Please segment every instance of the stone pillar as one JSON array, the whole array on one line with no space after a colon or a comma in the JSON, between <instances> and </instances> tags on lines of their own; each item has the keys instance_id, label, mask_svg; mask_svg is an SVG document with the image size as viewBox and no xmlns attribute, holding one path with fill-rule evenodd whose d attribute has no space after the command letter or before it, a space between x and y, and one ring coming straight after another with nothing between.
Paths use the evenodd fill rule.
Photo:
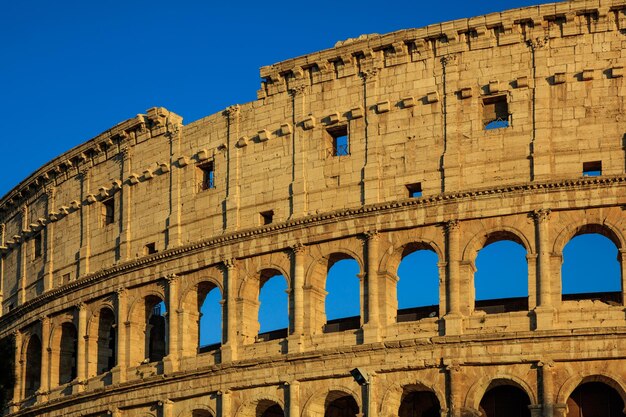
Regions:
<instances>
[{"instance_id":1,"label":"stone pillar","mask_svg":"<svg viewBox=\"0 0 626 417\"><path fill-rule=\"evenodd\" d=\"M169 139L170 143L169 177L170 181L170 200L169 215L167 221L167 236L166 243L168 249L182 245L181 218L181 179L182 173L180 168L175 168L175 163L177 156L181 154L180 143L181 141L180 136L181 128L179 124L168 125L168 131L166 135Z\"/></svg>"},{"instance_id":2,"label":"stone pillar","mask_svg":"<svg viewBox=\"0 0 626 417\"><path fill-rule=\"evenodd\" d=\"M305 111L307 95L306 97L307 87L303 85L294 86L288 91L292 101L292 134L291 132L293 159L292 178L290 186L291 210L290 216L295 217L305 216L308 212L308 205L306 175L306 166L307 154L305 151L305 145L306 141L302 130L296 128L297 124L308 113Z\"/></svg>"},{"instance_id":3,"label":"stone pillar","mask_svg":"<svg viewBox=\"0 0 626 417\"><path fill-rule=\"evenodd\" d=\"M460 302L461 278L460 269L460 226L458 221L453 220L446 223L445 227L447 236L446 242L447 264L446 289L447 309L447 314L444 316L445 330L446 335L457 335L462 333L463 329L463 325Z\"/></svg>"},{"instance_id":4,"label":"stone pillar","mask_svg":"<svg viewBox=\"0 0 626 417\"><path fill-rule=\"evenodd\" d=\"M168 283L167 288L167 327L168 337L167 350L168 354L164 361L165 373L171 373L177 371L179 367L179 328L177 308L178 306L180 280L178 276L173 274L166 277Z\"/></svg>"},{"instance_id":5,"label":"stone pillar","mask_svg":"<svg viewBox=\"0 0 626 417\"><path fill-rule=\"evenodd\" d=\"M26 301L26 262L27 252L26 250L27 246L23 239L21 239L19 249L20 253L19 272L19 284L17 300L17 304L20 305L24 304ZM23 206L21 210L22 212L22 230L26 230L28 227L28 206Z\"/></svg>"},{"instance_id":6,"label":"stone pillar","mask_svg":"<svg viewBox=\"0 0 626 417\"><path fill-rule=\"evenodd\" d=\"M76 278L86 275L90 272L90 256L91 218L90 213L93 207L92 205L85 205L80 209L81 223L81 232L78 267L78 274ZM81 181L81 201L83 201L90 192L90 169L86 167L81 170L78 176Z\"/></svg>"},{"instance_id":7,"label":"stone pillar","mask_svg":"<svg viewBox=\"0 0 626 417\"><path fill-rule=\"evenodd\" d=\"M371 231L366 233L366 263L367 273L365 282L367 290L366 304L367 308L366 314L367 320L364 326L364 337L365 343L371 343L380 341L381 333L380 335L379 290L378 261L379 249L379 241L380 237L377 231Z\"/></svg>"},{"instance_id":8,"label":"stone pillar","mask_svg":"<svg viewBox=\"0 0 626 417\"><path fill-rule=\"evenodd\" d=\"M303 351L304 319L304 259L305 249L303 245L296 245L292 247L293 277L292 283L293 323L293 334L289 336L288 346L289 353Z\"/></svg>"},{"instance_id":9,"label":"stone pillar","mask_svg":"<svg viewBox=\"0 0 626 417\"><path fill-rule=\"evenodd\" d=\"M22 360L21 355L23 340L22 334L19 330L14 332L15 348L14 356L15 376L15 383L13 391L13 396L11 409L11 413L17 412L19 409L19 405L23 398L25 377L24 376L24 364Z\"/></svg>"},{"instance_id":10,"label":"stone pillar","mask_svg":"<svg viewBox=\"0 0 626 417\"><path fill-rule=\"evenodd\" d=\"M116 317L117 333L116 366L113 371L113 382L118 383L125 382L126 378L127 360L127 356L129 347L128 340L128 329L130 324L127 320L128 309L127 305L128 301L128 296L126 288L119 288L117 291L117 300Z\"/></svg>"},{"instance_id":11,"label":"stone pillar","mask_svg":"<svg viewBox=\"0 0 626 417\"><path fill-rule=\"evenodd\" d=\"M5 244L5 224L0 222L0 316L3 316L2 306L4 291L4 255L6 247Z\"/></svg>"},{"instance_id":12,"label":"stone pillar","mask_svg":"<svg viewBox=\"0 0 626 417\"><path fill-rule=\"evenodd\" d=\"M363 142L365 146L363 161L362 196L363 194L362 204L372 204L380 202L380 169L380 155L382 147L377 142L372 136L376 136L373 131L376 129L368 129L369 124L367 119L370 112L367 110L369 106L368 97L376 97L378 80L379 68L370 65L368 69L362 69L360 74L363 83L362 98L362 104L364 111L364 121L352 120L350 128L354 127L354 122L362 122L364 126L364 138ZM351 147L354 148L355 139L352 130L350 134ZM350 129L355 131L358 129Z\"/></svg>"},{"instance_id":13,"label":"stone pillar","mask_svg":"<svg viewBox=\"0 0 626 417\"><path fill-rule=\"evenodd\" d=\"M50 361L51 349L49 344L50 342L50 333L51 329L50 318L46 316L41 318L41 343L42 347L41 360L40 388L39 390L44 396L47 395L50 389Z\"/></svg>"},{"instance_id":14,"label":"stone pillar","mask_svg":"<svg viewBox=\"0 0 626 417\"><path fill-rule=\"evenodd\" d=\"M217 417L230 417L232 413L232 397L231 391L227 390L222 392L218 390L218 396L219 396Z\"/></svg>"},{"instance_id":15,"label":"stone pillar","mask_svg":"<svg viewBox=\"0 0 626 417\"><path fill-rule=\"evenodd\" d=\"M300 411L300 382L296 380L289 383L288 388L289 392L288 403L288 410L287 417L299 417Z\"/></svg>"},{"instance_id":16,"label":"stone pillar","mask_svg":"<svg viewBox=\"0 0 626 417\"><path fill-rule=\"evenodd\" d=\"M227 155L226 161L227 163L226 169L223 175L226 177L226 197L225 201L226 213L225 212L226 220L225 229L229 231L238 230L240 221L239 208L240 201L239 200L239 153L237 150L237 144L239 137L239 129L240 105L234 105L227 108L223 113L226 118L227 125L228 143L226 151Z\"/></svg>"},{"instance_id":17,"label":"stone pillar","mask_svg":"<svg viewBox=\"0 0 626 417\"><path fill-rule=\"evenodd\" d=\"M54 236L55 222L51 221L47 223L45 230L45 249L44 254L45 258L44 263L44 292L50 291L54 286L54 278L53 274L54 268ZM47 199L47 215L49 220L55 219L54 210L56 191L56 187L49 187L46 189Z\"/></svg>"},{"instance_id":18,"label":"stone pillar","mask_svg":"<svg viewBox=\"0 0 626 417\"><path fill-rule=\"evenodd\" d=\"M174 402L169 399L158 403L161 407L162 411L162 417L174 417Z\"/></svg>"},{"instance_id":19,"label":"stone pillar","mask_svg":"<svg viewBox=\"0 0 626 417\"><path fill-rule=\"evenodd\" d=\"M448 378L449 396L448 394L449 402L447 405L449 412L448 417L461 417L462 405L463 397L464 393L462 389L461 372L461 367L458 363L454 362L446 366L447 378Z\"/></svg>"},{"instance_id":20,"label":"stone pillar","mask_svg":"<svg viewBox=\"0 0 626 417\"><path fill-rule=\"evenodd\" d=\"M550 265L549 230L549 220L550 210L546 209L541 209L533 212L533 217L535 221L537 251L538 255L536 277L537 275L537 288L538 295L537 306L534 311L536 323L536 329L543 330L552 328L553 322L554 308L552 304L552 295Z\"/></svg>"},{"instance_id":21,"label":"stone pillar","mask_svg":"<svg viewBox=\"0 0 626 417\"><path fill-rule=\"evenodd\" d=\"M618 257L620 264L621 277L622 299L622 304L626 305L626 249L619 249L618 253ZM0 268L0 277L1 275L1 266ZM0 300L1 303L1 297Z\"/></svg>"},{"instance_id":22,"label":"stone pillar","mask_svg":"<svg viewBox=\"0 0 626 417\"><path fill-rule=\"evenodd\" d=\"M86 379L86 364L87 360L86 355L86 349L88 336L87 333L87 309L85 303L81 303L77 305L78 315L78 324L77 347L77 373L75 391L80 392L83 390Z\"/></svg>"},{"instance_id":23,"label":"stone pillar","mask_svg":"<svg viewBox=\"0 0 626 417\"><path fill-rule=\"evenodd\" d=\"M540 388L542 392L543 402L542 406L543 410L543 417L554 417L555 413L554 407L555 403L554 390L554 362L550 361L540 361L537 366L540 370L541 380Z\"/></svg>"},{"instance_id":24,"label":"stone pillar","mask_svg":"<svg viewBox=\"0 0 626 417\"><path fill-rule=\"evenodd\" d=\"M123 184L119 195L120 219L119 256L119 261L126 261L131 259L131 247L130 247L132 236L131 224L132 194L132 186L127 180L132 173L132 163L131 165L132 156L131 147L127 146L120 151L122 167L122 176L121 180Z\"/></svg>"},{"instance_id":25,"label":"stone pillar","mask_svg":"<svg viewBox=\"0 0 626 417\"><path fill-rule=\"evenodd\" d=\"M225 342L222 347L222 360L225 362L234 361L237 357L237 331L236 298L237 300L236 289L238 280L235 259L228 259L223 261L225 268L226 275L224 280L225 284L226 300L226 325L222 327L225 329Z\"/></svg>"}]
</instances>

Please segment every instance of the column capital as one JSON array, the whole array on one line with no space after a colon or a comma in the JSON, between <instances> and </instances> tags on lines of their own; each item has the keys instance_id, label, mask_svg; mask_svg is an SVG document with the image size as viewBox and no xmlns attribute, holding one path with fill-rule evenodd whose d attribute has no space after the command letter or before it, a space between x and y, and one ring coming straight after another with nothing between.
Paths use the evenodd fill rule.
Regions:
<instances>
[{"instance_id":1,"label":"column capital","mask_svg":"<svg viewBox=\"0 0 626 417\"><path fill-rule=\"evenodd\" d=\"M80 312L85 310L86 306L87 305L83 302L80 302L75 305L76 309Z\"/></svg>"},{"instance_id":2,"label":"column capital","mask_svg":"<svg viewBox=\"0 0 626 417\"><path fill-rule=\"evenodd\" d=\"M444 227L447 233L450 233L454 231L458 231L460 227L460 224L459 220L455 219L450 219L452 220L449 220L444 223Z\"/></svg>"},{"instance_id":3,"label":"column capital","mask_svg":"<svg viewBox=\"0 0 626 417\"><path fill-rule=\"evenodd\" d=\"M526 40L526 45L533 51L540 48L548 44L549 39L548 35L544 37L538 37Z\"/></svg>"},{"instance_id":4,"label":"column capital","mask_svg":"<svg viewBox=\"0 0 626 417\"><path fill-rule=\"evenodd\" d=\"M43 325L49 325L50 323L50 317L46 315L44 315L40 317L39 320L42 324Z\"/></svg>"},{"instance_id":5,"label":"column capital","mask_svg":"<svg viewBox=\"0 0 626 417\"><path fill-rule=\"evenodd\" d=\"M365 231L364 236L367 241L378 239L380 236L379 231L374 229L374 230Z\"/></svg>"},{"instance_id":6,"label":"column capital","mask_svg":"<svg viewBox=\"0 0 626 417\"><path fill-rule=\"evenodd\" d=\"M301 254L305 252L305 246L301 243L296 243L290 247L291 251L295 254Z\"/></svg>"},{"instance_id":7,"label":"column capital","mask_svg":"<svg viewBox=\"0 0 626 417\"><path fill-rule=\"evenodd\" d=\"M115 291L118 298L121 296L126 296L128 292L128 290L124 287L118 287Z\"/></svg>"},{"instance_id":8,"label":"column capital","mask_svg":"<svg viewBox=\"0 0 626 417\"><path fill-rule=\"evenodd\" d=\"M222 262L227 269L234 269L236 265L236 258L224 258L223 257Z\"/></svg>"},{"instance_id":9,"label":"column capital","mask_svg":"<svg viewBox=\"0 0 626 417\"><path fill-rule=\"evenodd\" d=\"M531 214L533 218L537 223L541 223L546 222L549 218L551 211L550 209L535 209Z\"/></svg>"},{"instance_id":10,"label":"column capital","mask_svg":"<svg viewBox=\"0 0 626 417\"><path fill-rule=\"evenodd\" d=\"M228 107L223 111L223 115L230 119L230 118L237 117L240 113L241 106L237 104Z\"/></svg>"},{"instance_id":11,"label":"column capital","mask_svg":"<svg viewBox=\"0 0 626 417\"><path fill-rule=\"evenodd\" d=\"M292 97L295 97L301 95L303 95L306 91L307 86L305 85L299 85L297 86L292 87L288 90L288 94Z\"/></svg>"},{"instance_id":12,"label":"column capital","mask_svg":"<svg viewBox=\"0 0 626 417\"><path fill-rule=\"evenodd\" d=\"M174 283L178 280L179 276L178 275L173 273L174 274L169 274L164 277L165 279L170 285Z\"/></svg>"}]
</instances>

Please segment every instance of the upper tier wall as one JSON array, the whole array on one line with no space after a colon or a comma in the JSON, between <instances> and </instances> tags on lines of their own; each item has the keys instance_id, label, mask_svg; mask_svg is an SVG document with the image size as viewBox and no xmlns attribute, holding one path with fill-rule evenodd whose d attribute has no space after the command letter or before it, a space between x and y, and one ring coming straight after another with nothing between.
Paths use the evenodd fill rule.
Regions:
<instances>
[{"instance_id":1,"label":"upper tier wall","mask_svg":"<svg viewBox=\"0 0 626 417\"><path fill-rule=\"evenodd\" d=\"M533 7L343 42L335 48L261 68L263 82L257 100L183 126L180 116L158 107L123 123L48 163L0 200L0 294L4 313L46 292L93 273L158 252L235 232L331 212L409 199L409 189L420 188L424 198L550 182L581 177L584 166L601 169L603 175L624 175L624 108L623 69L626 46L626 1L576 1ZM332 138L343 132L349 136L349 148L338 149ZM507 127L484 129L495 116Z\"/></svg>"}]
</instances>

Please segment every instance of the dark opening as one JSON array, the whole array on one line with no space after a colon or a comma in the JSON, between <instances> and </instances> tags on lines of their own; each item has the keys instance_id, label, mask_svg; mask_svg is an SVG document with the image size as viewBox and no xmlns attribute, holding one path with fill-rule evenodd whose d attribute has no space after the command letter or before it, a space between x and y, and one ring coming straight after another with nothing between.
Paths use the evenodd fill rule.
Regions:
<instances>
[{"instance_id":1,"label":"dark opening","mask_svg":"<svg viewBox=\"0 0 626 417\"><path fill-rule=\"evenodd\" d=\"M214 163L215 162L211 161L198 165L199 175L200 177L199 190L202 191L210 189L215 188L215 176Z\"/></svg>"},{"instance_id":2,"label":"dark opening","mask_svg":"<svg viewBox=\"0 0 626 417\"><path fill-rule=\"evenodd\" d=\"M145 245L144 250L145 255L149 255L157 253L156 244L157 243L152 242Z\"/></svg>"},{"instance_id":3,"label":"dark opening","mask_svg":"<svg viewBox=\"0 0 626 417\"><path fill-rule=\"evenodd\" d=\"M347 125L342 125L337 127L329 128L327 131L331 139L332 152L332 156L345 156L349 155L349 141L348 130Z\"/></svg>"},{"instance_id":4,"label":"dark opening","mask_svg":"<svg viewBox=\"0 0 626 417\"><path fill-rule=\"evenodd\" d=\"M146 334L148 343L148 351L147 357L150 363L160 361L166 356L166 332L165 303L159 300L159 302L151 307L149 305L147 300L147 307L150 308L150 315L147 324Z\"/></svg>"},{"instance_id":5,"label":"dark opening","mask_svg":"<svg viewBox=\"0 0 626 417\"><path fill-rule=\"evenodd\" d=\"M509 114L507 98L504 94L499 96L491 97L487 97L483 99L483 123L485 130L489 130L509 127Z\"/></svg>"},{"instance_id":6,"label":"dark opening","mask_svg":"<svg viewBox=\"0 0 626 417\"><path fill-rule=\"evenodd\" d=\"M583 165L583 176L601 176L602 174L602 161L592 161L590 162L584 162Z\"/></svg>"},{"instance_id":7,"label":"dark opening","mask_svg":"<svg viewBox=\"0 0 626 417\"><path fill-rule=\"evenodd\" d=\"M405 395L400 406L398 416L401 417L440 417L441 414L439 402L437 398L432 392L420 391L415 391Z\"/></svg>"},{"instance_id":8,"label":"dark opening","mask_svg":"<svg viewBox=\"0 0 626 417\"><path fill-rule=\"evenodd\" d=\"M67 384L75 379L77 375L77 332L75 326L71 323L64 323L61 328L59 367L59 377L58 384L61 385Z\"/></svg>"},{"instance_id":9,"label":"dark opening","mask_svg":"<svg viewBox=\"0 0 626 417\"><path fill-rule=\"evenodd\" d=\"M34 250L34 257L39 259L42 255L42 244L43 244L42 240L42 236L41 232L39 232L34 236L33 240Z\"/></svg>"},{"instance_id":10,"label":"dark opening","mask_svg":"<svg viewBox=\"0 0 626 417\"><path fill-rule=\"evenodd\" d=\"M256 417L284 417L284 413L282 408L277 404L271 401L267 400L261 400L258 404L256 410L256 414L255 412Z\"/></svg>"},{"instance_id":11,"label":"dark opening","mask_svg":"<svg viewBox=\"0 0 626 417\"><path fill-rule=\"evenodd\" d=\"M355 400L351 395L343 395L331 401L326 400L325 412L324 417L356 417L359 413L359 409L358 405ZM330 392L329 396L334 393Z\"/></svg>"},{"instance_id":12,"label":"dark opening","mask_svg":"<svg viewBox=\"0 0 626 417\"><path fill-rule=\"evenodd\" d=\"M108 308L106 309L102 309L99 315L98 325L97 354L97 374L101 374L109 371L115 366L116 358L116 334L115 317L113 312Z\"/></svg>"},{"instance_id":13,"label":"dark opening","mask_svg":"<svg viewBox=\"0 0 626 417\"><path fill-rule=\"evenodd\" d=\"M25 397L29 397L35 394L40 387L41 369L41 360L42 348L40 340L38 336L34 335L29 339L26 355L26 361L24 369L25 375Z\"/></svg>"},{"instance_id":14,"label":"dark opening","mask_svg":"<svg viewBox=\"0 0 626 417\"><path fill-rule=\"evenodd\" d=\"M273 209L268 211L262 212L260 213L260 217L261 225L267 225L272 223L273 221L274 213Z\"/></svg>"},{"instance_id":15,"label":"dark opening","mask_svg":"<svg viewBox=\"0 0 626 417\"><path fill-rule=\"evenodd\" d=\"M409 195L410 198L414 198L421 197L422 195L422 187L420 182L412 184L407 184L406 187L408 191Z\"/></svg>"},{"instance_id":16,"label":"dark opening","mask_svg":"<svg viewBox=\"0 0 626 417\"><path fill-rule=\"evenodd\" d=\"M102 201L102 224L106 226L114 223L115 209L114 198L110 198Z\"/></svg>"},{"instance_id":17,"label":"dark opening","mask_svg":"<svg viewBox=\"0 0 626 417\"><path fill-rule=\"evenodd\" d=\"M67 273L62 275L62 284L66 284L70 282L71 278L71 273Z\"/></svg>"},{"instance_id":18,"label":"dark opening","mask_svg":"<svg viewBox=\"0 0 626 417\"><path fill-rule=\"evenodd\" d=\"M3 359L0 363L0 410L6 407L10 399L12 399L15 385L15 364L14 360L16 347L14 337L6 337L0 341L0 355Z\"/></svg>"},{"instance_id":19,"label":"dark opening","mask_svg":"<svg viewBox=\"0 0 626 417\"><path fill-rule=\"evenodd\" d=\"M483 417L498 417L502 416L513 417L531 417L529 408L530 402L528 395L519 388L508 385L499 385L487 390L480 403L480 411Z\"/></svg>"},{"instance_id":20,"label":"dark opening","mask_svg":"<svg viewBox=\"0 0 626 417\"><path fill-rule=\"evenodd\" d=\"M622 399L616 390L606 384L599 382L588 382L578 386L570 396L567 401L568 412L567 417L625 417L623 412L624 406Z\"/></svg>"}]
</instances>

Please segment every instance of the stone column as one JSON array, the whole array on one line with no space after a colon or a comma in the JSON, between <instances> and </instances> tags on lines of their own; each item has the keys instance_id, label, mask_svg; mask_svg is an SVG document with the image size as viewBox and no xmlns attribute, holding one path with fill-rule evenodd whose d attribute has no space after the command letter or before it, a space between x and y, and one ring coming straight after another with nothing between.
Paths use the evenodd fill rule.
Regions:
<instances>
[{"instance_id":1,"label":"stone column","mask_svg":"<svg viewBox=\"0 0 626 417\"><path fill-rule=\"evenodd\" d=\"M14 356L15 376L15 383L13 391L13 396L11 409L11 413L19 411L19 405L23 398L25 377L24 376L24 364L22 360L21 355L23 340L22 334L19 330L14 332L15 348Z\"/></svg>"},{"instance_id":2,"label":"stone column","mask_svg":"<svg viewBox=\"0 0 626 417\"><path fill-rule=\"evenodd\" d=\"M45 249L44 254L45 258L44 265L44 292L50 291L54 286L54 278L53 274L54 266L54 235L55 223L52 218L56 219L54 209L56 191L56 187L49 187L46 189L47 199L47 214L49 221L46 226L45 231Z\"/></svg>"},{"instance_id":3,"label":"stone column","mask_svg":"<svg viewBox=\"0 0 626 417\"><path fill-rule=\"evenodd\" d=\"M538 295L537 306L534 311L536 323L536 328L541 330L552 328L553 322L554 309L552 303L551 275L550 270L549 228L549 220L550 210L546 209L542 209L533 211L533 217L535 221L537 251L538 255L536 277L537 275L537 288Z\"/></svg>"},{"instance_id":4,"label":"stone column","mask_svg":"<svg viewBox=\"0 0 626 417\"><path fill-rule=\"evenodd\" d=\"M364 138L363 142L365 146L363 161L362 193L363 197L362 204L371 204L380 202L380 169L380 159L381 147L373 137L375 129L368 129L368 116L370 112L367 110L370 104L368 101L369 96L376 97L377 91L379 68L370 64L368 69L362 69L360 74L363 84L361 104L364 110ZM354 132L350 132L351 147L354 148L355 139L352 134ZM353 127L353 121L351 121L351 127Z\"/></svg>"},{"instance_id":5,"label":"stone column","mask_svg":"<svg viewBox=\"0 0 626 417\"><path fill-rule=\"evenodd\" d=\"M181 141L180 136L181 128L179 124L168 125L168 131L166 135L169 139L170 143L169 177L170 181L170 200L169 215L167 221L167 245L168 249L174 247L182 245L181 218L181 179L182 173L180 168L175 168L175 163L177 156L181 154L180 143Z\"/></svg>"},{"instance_id":6,"label":"stone column","mask_svg":"<svg viewBox=\"0 0 626 417\"><path fill-rule=\"evenodd\" d=\"M230 417L232 413L232 397L231 391L227 390L225 391L218 391L219 400L218 403L218 417Z\"/></svg>"},{"instance_id":7,"label":"stone column","mask_svg":"<svg viewBox=\"0 0 626 417\"><path fill-rule=\"evenodd\" d=\"M87 309L84 303L77 304L78 316L78 324L77 347L77 375L76 379L77 383L75 387L78 392L83 390L86 379L86 349L88 336L87 333Z\"/></svg>"},{"instance_id":8,"label":"stone column","mask_svg":"<svg viewBox=\"0 0 626 417\"><path fill-rule=\"evenodd\" d=\"M21 239L19 249L20 253L19 272L19 284L17 300L18 305L24 304L26 301L26 262L27 252L26 250L27 246L23 239ZM21 210L22 212L22 230L26 230L28 227L28 206L23 206Z\"/></svg>"},{"instance_id":9,"label":"stone column","mask_svg":"<svg viewBox=\"0 0 626 417\"><path fill-rule=\"evenodd\" d=\"M167 350L168 354L164 361L165 373L167 374L177 371L179 366L179 328L177 308L178 306L180 280L177 275L173 274L166 277L167 283L167 327L168 337Z\"/></svg>"},{"instance_id":10,"label":"stone column","mask_svg":"<svg viewBox=\"0 0 626 417\"><path fill-rule=\"evenodd\" d=\"M366 314L367 320L364 329L364 335L365 343L371 343L380 341L381 333L380 335L379 290L378 261L379 249L379 241L380 237L377 231L371 231L366 233L366 263L367 273L365 282L367 290L366 304L367 308Z\"/></svg>"},{"instance_id":11,"label":"stone column","mask_svg":"<svg viewBox=\"0 0 626 417\"><path fill-rule=\"evenodd\" d=\"M131 223L132 193L132 186L127 180L132 173L132 156L131 147L127 146L120 151L122 167L122 185L119 197L120 216L119 261L131 260L131 250L130 245L132 237Z\"/></svg>"},{"instance_id":12,"label":"stone column","mask_svg":"<svg viewBox=\"0 0 626 417\"><path fill-rule=\"evenodd\" d=\"M80 208L81 224L81 234L79 254L79 266L77 279L82 276L87 275L90 271L90 256L91 218L90 213L92 209L92 205L85 205ZM89 167L85 167L80 172L78 176L81 181L81 201L83 201L90 192L90 171Z\"/></svg>"},{"instance_id":13,"label":"stone column","mask_svg":"<svg viewBox=\"0 0 626 417\"><path fill-rule=\"evenodd\" d=\"M457 362L453 362L446 366L448 382L449 396L448 394L449 402L447 405L449 412L448 417L461 417L463 394L461 376L461 367Z\"/></svg>"},{"instance_id":14,"label":"stone column","mask_svg":"<svg viewBox=\"0 0 626 417\"><path fill-rule=\"evenodd\" d=\"M288 347L289 352L301 352L303 348L304 322L304 259L305 249L303 245L296 245L292 247L293 277L292 281L293 325L293 334L289 336Z\"/></svg>"},{"instance_id":15,"label":"stone column","mask_svg":"<svg viewBox=\"0 0 626 417\"><path fill-rule=\"evenodd\" d=\"M50 361L51 349L49 344L50 340L50 333L51 329L50 318L46 316L41 318L41 346L42 344L41 363L40 391L44 396L47 395L50 389Z\"/></svg>"},{"instance_id":16,"label":"stone column","mask_svg":"<svg viewBox=\"0 0 626 417\"><path fill-rule=\"evenodd\" d=\"M445 227L447 236L446 242L447 264L446 290L447 308L447 313L444 317L446 335L454 335L461 334L463 330L463 326L460 302L461 277L460 270L460 226L458 221L453 220L446 223Z\"/></svg>"},{"instance_id":17,"label":"stone column","mask_svg":"<svg viewBox=\"0 0 626 417\"><path fill-rule=\"evenodd\" d=\"M296 380L288 384L289 395L288 400L288 410L287 417L299 417L300 411L300 382Z\"/></svg>"},{"instance_id":18,"label":"stone column","mask_svg":"<svg viewBox=\"0 0 626 417\"><path fill-rule=\"evenodd\" d=\"M169 399L158 403L162 409L162 417L174 417L174 402Z\"/></svg>"},{"instance_id":19,"label":"stone column","mask_svg":"<svg viewBox=\"0 0 626 417\"><path fill-rule=\"evenodd\" d=\"M113 379L114 383L120 383L126 381L127 357L127 349L129 349L128 340L128 328L130 324L127 320L128 309L127 305L128 301L128 296L126 288L119 288L117 291L117 298L116 319L117 333L116 366L113 372Z\"/></svg>"},{"instance_id":20,"label":"stone column","mask_svg":"<svg viewBox=\"0 0 626 417\"><path fill-rule=\"evenodd\" d=\"M240 220L239 207L240 202L239 199L239 153L236 145L239 138L239 129L240 105L234 105L227 108L223 113L226 118L227 125L228 143L226 151L227 155L227 166L223 175L226 176L226 198L225 202L226 212L226 221L225 228L229 231L233 231L238 229Z\"/></svg>"},{"instance_id":21,"label":"stone column","mask_svg":"<svg viewBox=\"0 0 626 417\"><path fill-rule=\"evenodd\" d=\"M236 266L236 259L228 259L223 261L225 268L226 275L224 280L225 284L226 300L226 325L222 327L225 329L225 342L222 347L222 360L225 362L236 360L237 356L237 341L236 337L237 331L236 298L237 300L236 289L238 280Z\"/></svg>"},{"instance_id":22,"label":"stone column","mask_svg":"<svg viewBox=\"0 0 626 417\"><path fill-rule=\"evenodd\" d=\"M554 394L554 362L550 361L540 361L537 366L540 370L541 380L540 388L542 392L543 402L543 417L552 417L555 415L554 410L555 401Z\"/></svg>"}]
</instances>

